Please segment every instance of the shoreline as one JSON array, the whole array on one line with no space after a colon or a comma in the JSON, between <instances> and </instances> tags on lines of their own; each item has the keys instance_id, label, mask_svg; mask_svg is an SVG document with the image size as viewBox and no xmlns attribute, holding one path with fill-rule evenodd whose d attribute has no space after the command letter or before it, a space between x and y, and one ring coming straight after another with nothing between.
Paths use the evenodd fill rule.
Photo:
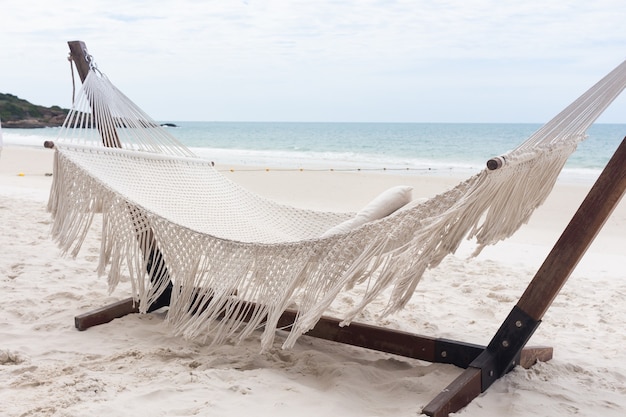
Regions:
<instances>
[{"instance_id":1,"label":"shoreline","mask_svg":"<svg viewBox=\"0 0 626 417\"><path fill-rule=\"evenodd\" d=\"M190 144L190 149L201 158L214 161L224 167L249 170L256 169L264 169L292 171L303 170L321 171L325 170L373 172L417 176L437 176L463 178L469 177L484 169L488 159L495 154L488 153L484 157L469 159L464 155L457 155L456 159L449 159L441 155L431 157L414 157L407 155L391 155L366 153L355 155L347 151L332 151L328 153L320 150L282 149L269 150L255 149L250 150L233 148L207 147L196 147ZM588 149L592 145L591 140L581 143L581 150L572 156L559 177L558 182L568 184L592 184L600 173L603 166L597 166L600 160L594 149ZM16 147L39 148L45 140L56 140L58 129L45 129L30 135L21 135L8 132L5 136L5 144ZM609 152L606 158L611 154L612 149L605 149L603 144L603 152Z\"/></svg>"}]
</instances>

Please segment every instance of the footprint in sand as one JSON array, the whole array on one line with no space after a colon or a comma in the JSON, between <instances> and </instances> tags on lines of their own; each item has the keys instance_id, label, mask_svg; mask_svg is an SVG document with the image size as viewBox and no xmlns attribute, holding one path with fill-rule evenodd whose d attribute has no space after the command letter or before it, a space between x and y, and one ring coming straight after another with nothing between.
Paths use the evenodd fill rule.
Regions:
<instances>
[{"instance_id":1,"label":"footprint in sand","mask_svg":"<svg viewBox=\"0 0 626 417\"><path fill-rule=\"evenodd\" d=\"M11 265L10 270L11 271L7 274L8 278L13 279L17 278L21 275L24 268L24 264L18 263Z\"/></svg>"}]
</instances>

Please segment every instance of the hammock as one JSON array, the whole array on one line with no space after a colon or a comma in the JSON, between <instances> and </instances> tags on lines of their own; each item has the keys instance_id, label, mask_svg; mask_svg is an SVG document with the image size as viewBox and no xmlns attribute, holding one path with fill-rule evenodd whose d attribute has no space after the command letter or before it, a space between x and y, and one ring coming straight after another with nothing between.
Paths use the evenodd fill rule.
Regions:
<instances>
[{"instance_id":1,"label":"hammock","mask_svg":"<svg viewBox=\"0 0 626 417\"><path fill-rule=\"evenodd\" d=\"M291 348L299 336L311 329L339 294L361 284L366 289L356 306L342 314L342 325L348 325L376 296L388 296L384 316L405 307L426 269L435 267L448 255L455 252L464 238L476 240L476 252L512 235L546 199L569 155L585 137L586 130L626 86L626 60L517 148L489 162L487 168L452 189L424 202L410 202L410 189L399 187L389 190L358 213L340 213L306 210L272 202L243 188L215 170L210 161L197 157L127 98L99 71L92 67L57 139L53 180L48 207L54 218L52 233L64 252L76 256L96 213L102 213L102 238L98 271L103 275L108 267L108 280L111 292L124 274L128 274L142 313L173 283L168 319L177 335L211 338L211 343L239 342L262 326L261 348L271 347L281 314L295 303L299 312L282 347ZM160 261L160 270L147 273Z\"/></svg>"}]
</instances>

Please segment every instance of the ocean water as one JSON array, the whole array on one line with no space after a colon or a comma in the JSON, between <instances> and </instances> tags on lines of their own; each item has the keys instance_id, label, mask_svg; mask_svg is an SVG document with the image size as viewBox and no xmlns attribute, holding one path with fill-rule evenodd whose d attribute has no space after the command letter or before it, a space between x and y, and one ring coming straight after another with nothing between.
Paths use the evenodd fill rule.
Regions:
<instances>
[{"instance_id":1,"label":"ocean water","mask_svg":"<svg viewBox=\"0 0 626 417\"><path fill-rule=\"evenodd\" d=\"M220 166L230 165L278 169L361 170L400 172L410 175L470 175L482 169L489 158L506 152L522 142L542 125L538 124L437 123L307 123L273 122L173 122L178 126L167 128L174 136L200 156L211 160ZM563 181L590 182L596 178L626 134L626 124L594 124L588 131L588 137L569 160L562 175ZM43 141L56 139L60 128L42 129L3 129L5 144L27 146L42 146Z\"/></svg>"}]
</instances>

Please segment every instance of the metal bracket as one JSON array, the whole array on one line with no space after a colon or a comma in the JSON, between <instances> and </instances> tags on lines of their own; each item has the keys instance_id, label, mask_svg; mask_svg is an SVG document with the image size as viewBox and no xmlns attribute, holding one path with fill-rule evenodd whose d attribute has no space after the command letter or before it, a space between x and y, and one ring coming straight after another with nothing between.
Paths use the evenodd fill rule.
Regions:
<instances>
[{"instance_id":1,"label":"metal bracket","mask_svg":"<svg viewBox=\"0 0 626 417\"><path fill-rule=\"evenodd\" d=\"M469 366L481 369L482 393L499 378L511 370L518 364L522 350L530 338L541 322L533 319L517 306L515 306L510 313L487 347Z\"/></svg>"},{"instance_id":2,"label":"metal bracket","mask_svg":"<svg viewBox=\"0 0 626 417\"><path fill-rule=\"evenodd\" d=\"M441 363L451 364L459 367L465 369L483 352L485 348L484 346L447 339L439 338L441 339L436 339L434 348L435 352L434 362Z\"/></svg>"}]
</instances>

